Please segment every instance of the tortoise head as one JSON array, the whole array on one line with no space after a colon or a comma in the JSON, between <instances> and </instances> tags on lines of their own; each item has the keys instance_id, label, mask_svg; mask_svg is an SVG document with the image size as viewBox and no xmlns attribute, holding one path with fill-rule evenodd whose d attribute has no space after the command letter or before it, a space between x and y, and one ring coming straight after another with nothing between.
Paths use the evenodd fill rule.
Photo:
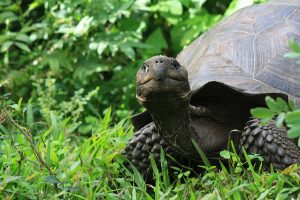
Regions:
<instances>
[{"instance_id":1,"label":"tortoise head","mask_svg":"<svg viewBox=\"0 0 300 200\"><path fill-rule=\"evenodd\" d=\"M174 104L177 104L181 102L189 102L191 94L190 86L188 80L188 74L186 68L180 65L180 63L175 59L170 57L162 56L154 56L143 63L136 76L136 96L139 102L148 109L150 107L154 107L154 109L169 109L174 109Z\"/></svg>"}]
</instances>

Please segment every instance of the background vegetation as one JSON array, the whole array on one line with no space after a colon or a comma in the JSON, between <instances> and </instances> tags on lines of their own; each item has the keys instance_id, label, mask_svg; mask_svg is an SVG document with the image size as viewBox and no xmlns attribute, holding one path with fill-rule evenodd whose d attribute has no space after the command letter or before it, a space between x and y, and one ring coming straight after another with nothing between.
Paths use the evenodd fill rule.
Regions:
<instances>
[{"instance_id":1,"label":"background vegetation","mask_svg":"<svg viewBox=\"0 0 300 200\"><path fill-rule=\"evenodd\" d=\"M224 157L229 159L231 168L218 171L211 168L197 178L191 176L194 172L184 169L175 169L175 183L168 182L168 173L162 161L163 174L155 170L156 182L153 186L145 183L137 171L129 172L124 168L119 154L132 134L132 128L127 119L132 114L138 112L140 108L135 101L134 77L138 67L145 59L156 54L163 54L174 56L195 38L226 16L244 6L263 1L242 0L69 0L1 0L0 5L0 96L1 103L0 118L0 199L7 199L149 199L195 199L199 198L208 199L230 198L237 199L248 197L253 199L273 198L284 199L291 195L295 196L300 189L299 168L292 166L281 173L267 173L255 170L248 159L249 168L243 168L240 160L234 153L224 152ZM289 110L277 110L270 114L259 116L268 118L272 115L289 112Z\"/></svg>"}]
</instances>

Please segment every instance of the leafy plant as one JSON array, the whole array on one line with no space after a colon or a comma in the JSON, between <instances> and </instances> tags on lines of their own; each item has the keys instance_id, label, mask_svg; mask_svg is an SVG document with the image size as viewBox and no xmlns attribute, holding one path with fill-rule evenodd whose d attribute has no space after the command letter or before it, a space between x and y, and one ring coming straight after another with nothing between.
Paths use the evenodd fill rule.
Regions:
<instances>
[{"instance_id":1,"label":"leafy plant","mask_svg":"<svg viewBox=\"0 0 300 200\"><path fill-rule=\"evenodd\" d=\"M22 97L25 102L31 101L36 102L42 113L34 112L35 118L44 115L48 115L47 110L51 110L59 116L70 116L74 122L74 128L78 131L84 130L85 133L91 131L81 127L88 127L87 119L99 117L106 108L112 105L115 111L112 116L115 122L125 118L139 110L135 97L134 77L139 66L145 59L156 54L166 54L173 57L194 39L207 30L221 19L230 1L221 1L211 2L203 0L166 0L160 1L140 0L136 1L132 0L79 0L73 1L65 0L59 1L55 0L49 1L39 0L17 1L5 0L0 2L0 80L8 80L6 87L2 89L3 93L13 93L11 97L15 101ZM81 99L95 93L95 88L98 93L85 100L84 106L74 103L77 97ZM76 117L71 109L78 110L79 106L86 112L77 112ZM238 8L232 1L232 6L227 10L232 12Z\"/></svg>"}]
</instances>

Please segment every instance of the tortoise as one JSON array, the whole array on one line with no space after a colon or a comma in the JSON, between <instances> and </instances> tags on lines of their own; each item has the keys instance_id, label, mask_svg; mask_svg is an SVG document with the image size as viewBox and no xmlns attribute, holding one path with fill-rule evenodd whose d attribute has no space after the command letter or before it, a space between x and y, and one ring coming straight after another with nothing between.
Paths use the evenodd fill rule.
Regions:
<instances>
[{"instance_id":1,"label":"tortoise","mask_svg":"<svg viewBox=\"0 0 300 200\"><path fill-rule=\"evenodd\" d=\"M286 100L295 100L298 106L300 102L300 66L296 64L295 60L284 58L284 54L289 51L288 46L289 40L293 39L300 42L300 0L287 0L283 2L279 0L274 0L264 4L254 5L241 9L218 24L193 42L175 58L159 55L146 60L138 71L136 77L136 99L148 110L133 117L132 122L137 131L127 145L124 151L125 156L145 175L150 168L150 159L148 155L152 154L155 161L159 161L161 148L176 159L182 160L183 164L200 160L199 154L192 142L193 139L204 152L211 162L220 159L219 152L228 148L228 141L232 140L237 150L241 152L243 146L248 153L258 153L264 158L263 165L268 167L272 164L275 169L283 169L294 163L300 163L300 150L295 141L287 138L287 126L276 127L274 120L262 126L259 119L251 118L250 109L256 107L265 106L265 97L270 96L274 98L280 97Z\"/></svg>"}]
</instances>

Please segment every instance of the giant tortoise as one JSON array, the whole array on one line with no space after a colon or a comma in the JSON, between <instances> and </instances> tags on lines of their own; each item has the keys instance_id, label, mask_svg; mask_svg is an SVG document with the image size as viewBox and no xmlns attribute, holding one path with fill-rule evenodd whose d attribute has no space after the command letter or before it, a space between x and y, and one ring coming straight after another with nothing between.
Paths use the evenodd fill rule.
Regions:
<instances>
[{"instance_id":1,"label":"giant tortoise","mask_svg":"<svg viewBox=\"0 0 300 200\"><path fill-rule=\"evenodd\" d=\"M165 152L179 159L196 161L201 159L192 141L193 139L205 153L210 161L220 159L220 152L228 147L228 141L232 140L238 151L243 147L250 153L258 153L264 157L263 166L273 166L278 169L282 169L294 163L300 163L300 150L294 141L287 137L287 128L283 126L279 128L275 126L273 121L261 126L258 119L251 118L249 109L260 106L265 106L265 97L270 96L274 98L280 97L286 100L295 100L299 106L300 98L300 67L295 60L285 58L284 54L289 51L288 46L289 40L293 39L300 42L300 0L274 0L264 4L251 6L240 10L219 23L209 31L197 39L180 53L176 59L164 56L155 56L145 61L136 74L136 96L140 104L144 106L147 111L133 117L133 123L137 131L129 142L125 149L124 154L142 173L146 174L150 164L149 156L151 152L155 160L159 160L161 147Z\"/></svg>"}]
</instances>

